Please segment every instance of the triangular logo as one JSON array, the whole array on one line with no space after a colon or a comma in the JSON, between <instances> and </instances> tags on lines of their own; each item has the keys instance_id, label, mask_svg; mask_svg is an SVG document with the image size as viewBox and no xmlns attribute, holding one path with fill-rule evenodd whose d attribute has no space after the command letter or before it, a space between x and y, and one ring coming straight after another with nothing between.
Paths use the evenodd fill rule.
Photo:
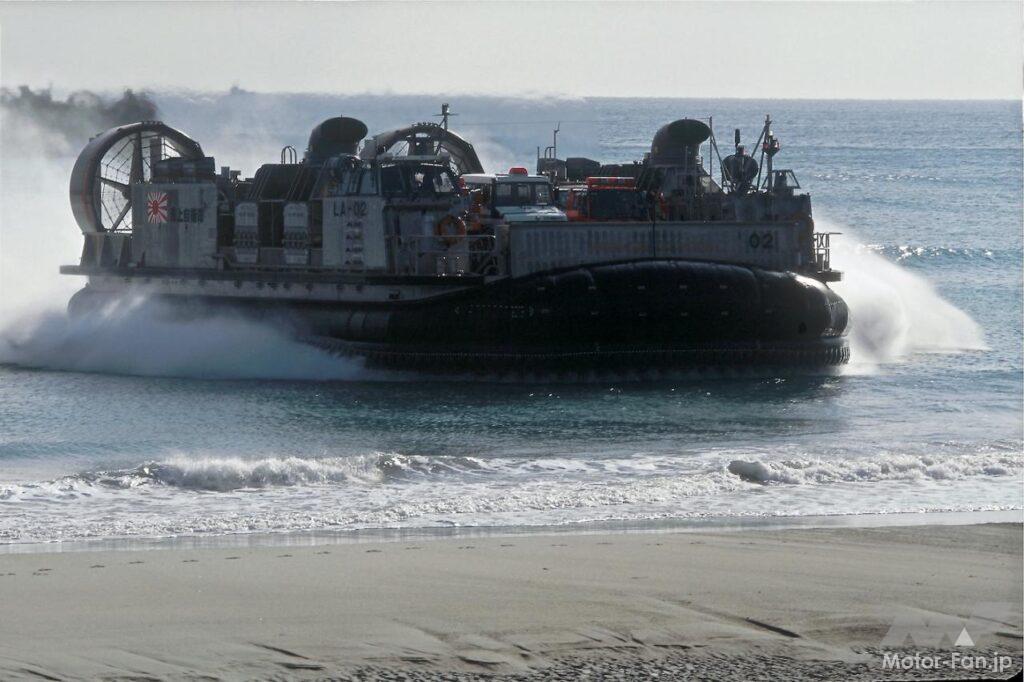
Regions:
<instances>
[{"instance_id":1,"label":"triangular logo","mask_svg":"<svg viewBox=\"0 0 1024 682\"><path fill-rule=\"evenodd\" d=\"M954 643L955 646L966 646L970 647L974 646L974 642L965 628L964 627L958 637Z\"/></svg>"}]
</instances>

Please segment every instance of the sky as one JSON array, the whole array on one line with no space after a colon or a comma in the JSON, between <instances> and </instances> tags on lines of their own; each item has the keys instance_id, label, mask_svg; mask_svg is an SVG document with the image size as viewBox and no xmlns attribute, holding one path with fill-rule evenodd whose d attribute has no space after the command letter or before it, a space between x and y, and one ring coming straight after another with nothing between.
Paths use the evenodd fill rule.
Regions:
<instances>
[{"instance_id":1,"label":"sky","mask_svg":"<svg viewBox=\"0 0 1024 682\"><path fill-rule=\"evenodd\" d=\"M467 4L450 2L80 3L0 3L0 86L52 86L57 93L76 89L115 90L125 88L218 91L234 86L266 92L386 93L667 97L915 99L1019 99L1023 91L1024 2L818 2L499 2Z\"/></svg>"}]
</instances>

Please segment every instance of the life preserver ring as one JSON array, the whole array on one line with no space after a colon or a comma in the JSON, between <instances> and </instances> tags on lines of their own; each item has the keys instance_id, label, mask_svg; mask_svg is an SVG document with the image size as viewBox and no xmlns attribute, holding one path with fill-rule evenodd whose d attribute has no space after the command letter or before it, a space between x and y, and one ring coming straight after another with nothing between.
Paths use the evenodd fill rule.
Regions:
<instances>
[{"instance_id":1,"label":"life preserver ring","mask_svg":"<svg viewBox=\"0 0 1024 682\"><path fill-rule=\"evenodd\" d=\"M458 242L458 240L466 235L466 224L462 219L449 214L444 216L435 224L435 235L443 241L447 246L451 246Z\"/></svg>"}]
</instances>

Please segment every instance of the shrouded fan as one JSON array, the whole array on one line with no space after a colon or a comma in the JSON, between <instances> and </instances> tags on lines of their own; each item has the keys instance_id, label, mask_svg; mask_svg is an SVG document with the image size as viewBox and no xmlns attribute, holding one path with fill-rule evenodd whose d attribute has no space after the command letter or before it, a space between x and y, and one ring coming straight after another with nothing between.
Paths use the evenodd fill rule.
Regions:
<instances>
[{"instance_id":1,"label":"shrouded fan","mask_svg":"<svg viewBox=\"0 0 1024 682\"><path fill-rule=\"evenodd\" d=\"M661 127L654 136L651 149L651 162L657 164L668 164L692 162L697 156L699 146L711 136L711 128L702 121L691 119L680 119Z\"/></svg>"},{"instance_id":2,"label":"shrouded fan","mask_svg":"<svg viewBox=\"0 0 1024 682\"><path fill-rule=\"evenodd\" d=\"M132 227L131 187L133 183L151 180L153 165L162 160L175 157L194 159L204 157L200 145L185 134L158 121L143 121L113 128L93 138L81 152L72 171L70 185L70 196L73 214L83 233L108 232L130 232Z\"/></svg>"},{"instance_id":3,"label":"shrouded fan","mask_svg":"<svg viewBox=\"0 0 1024 682\"><path fill-rule=\"evenodd\" d=\"M354 118L341 116L327 119L315 127L310 135L305 157L306 162L312 164L322 164L332 157L342 155L356 155L359 143L366 135L368 130L363 122Z\"/></svg>"},{"instance_id":4,"label":"shrouded fan","mask_svg":"<svg viewBox=\"0 0 1024 682\"><path fill-rule=\"evenodd\" d=\"M447 153L456 172L460 174L483 172L483 167L472 144L453 132L433 123L418 123L411 126L379 134L369 140L360 154L365 158L371 158L377 154L390 153L396 156L411 155L433 155L442 151Z\"/></svg>"}]
</instances>

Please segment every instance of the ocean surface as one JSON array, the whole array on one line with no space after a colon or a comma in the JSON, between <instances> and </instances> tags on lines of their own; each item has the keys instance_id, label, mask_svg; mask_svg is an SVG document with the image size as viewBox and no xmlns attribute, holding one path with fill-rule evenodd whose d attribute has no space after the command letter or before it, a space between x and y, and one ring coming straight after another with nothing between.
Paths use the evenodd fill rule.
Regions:
<instances>
[{"instance_id":1,"label":"ocean surface","mask_svg":"<svg viewBox=\"0 0 1024 682\"><path fill-rule=\"evenodd\" d=\"M619 161L639 159L659 126L676 118L712 116L724 157L736 126L752 146L767 112L783 145L775 167L792 168L813 199L818 228L836 231L833 265L847 273L837 289L851 303L853 363L839 372L774 375L712 372L663 377L628 376L574 381L537 377L517 382L428 378L380 373L292 342L274 330L236 319L170 322L150 306L133 301L93 318L69 323L62 310L81 280L57 274L58 264L76 262L82 243L67 202L67 180L81 140L5 114L0 174L0 544L92 539L185 537L311 530L342 533L373 528L583 527L592 522L646 523L653 520L911 513L925 511L1022 510L1022 106L1015 102L910 102L451 98L454 128L474 142L489 170L530 164L560 121L559 154ZM333 114L358 116L374 131L432 117L440 97L260 95L237 91L217 94L156 93L163 120L195 136L219 163L251 172L287 144L303 149L311 126Z\"/></svg>"}]
</instances>

